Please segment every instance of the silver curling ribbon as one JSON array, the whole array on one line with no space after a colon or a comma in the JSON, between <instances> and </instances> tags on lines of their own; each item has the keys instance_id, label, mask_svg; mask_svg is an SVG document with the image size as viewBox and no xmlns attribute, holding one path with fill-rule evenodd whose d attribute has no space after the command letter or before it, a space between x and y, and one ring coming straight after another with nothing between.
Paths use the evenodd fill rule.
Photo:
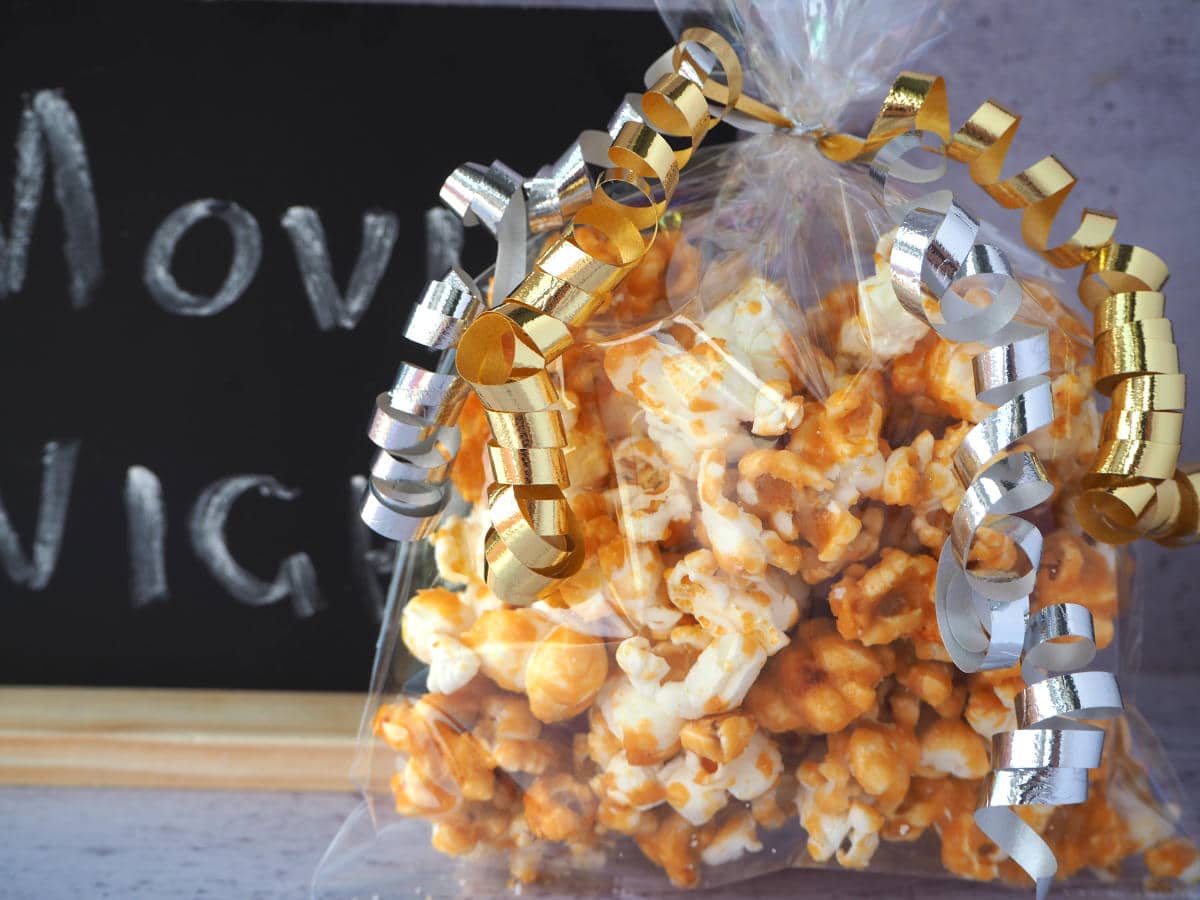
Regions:
<instances>
[{"instance_id":1,"label":"silver curling ribbon","mask_svg":"<svg viewBox=\"0 0 1200 900\"><path fill-rule=\"evenodd\" d=\"M1002 253L995 247L976 243L980 224L943 190L907 204L891 251L892 284L900 303L950 341L983 343L987 348L973 360L977 397L997 407L969 431L954 458L954 468L965 494L953 517L950 535L940 555L936 593L939 625L945 647L957 666L965 672L1010 667L1021 659L1029 601L1041 556L1042 534L1032 523L1017 516L1049 499L1054 490L1034 452L1015 449L1029 434L1053 421L1053 400L1049 376L1049 332L1014 321L1023 293ZM967 567L978 535L985 528L1012 541L1020 552L1012 571L975 570ZM963 297L966 289L989 301L979 306Z\"/></svg>"},{"instance_id":2,"label":"silver curling ribbon","mask_svg":"<svg viewBox=\"0 0 1200 900\"><path fill-rule=\"evenodd\" d=\"M361 518L374 532L395 541L414 541L427 536L437 524L451 496L446 479L461 442L456 423L467 389L453 370L453 351L444 352L436 372L408 363L403 364L392 391L378 395L367 435L379 450L372 465L360 512Z\"/></svg>"},{"instance_id":3,"label":"silver curling ribbon","mask_svg":"<svg viewBox=\"0 0 1200 900\"><path fill-rule=\"evenodd\" d=\"M446 206L460 217L465 226L481 224L497 239L497 253L493 273L493 296L498 304L520 283L530 269L531 238L536 235L563 228L574 214L591 202L594 188L589 166L605 170L613 164L609 152L612 141L625 123L630 121L643 122L641 95L631 93L624 97L608 122L606 131L588 130L581 133L556 161L542 167L533 177L526 179L498 160L486 167L476 163L466 163L454 170L443 184L439 195Z\"/></svg>"},{"instance_id":4,"label":"silver curling ribbon","mask_svg":"<svg viewBox=\"0 0 1200 900\"><path fill-rule=\"evenodd\" d=\"M455 265L443 279L431 281L413 310L404 334L407 339L428 349L443 350L435 372L410 363L403 363L390 391L377 396L367 436L379 449L368 477L360 511L363 522L381 536L397 541L417 541L433 531L450 499L450 486L445 482L461 442L456 422L469 388L455 372L453 347L459 336L485 305L476 281Z\"/></svg>"},{"instance_id":5,"label":"silver curling ribbon","mask_svg":"<svg viewBox=\"0 0 1200 900\"><path fill-rule=\"evenodd\" d=\"M1122 713L1120 690L1112 673L1083 670L1096 653L1092 615L1084 606L1071 603L1051 605L1030 616L1030 599L1041 557L1042 535L1034 524L1018 516L1049 499L1054 490L1036 453L1020 445L1029 434L1054 419L1048 330L1015 321L1024 292L999 248L977 242L979 224L943 190L910 201L887 197L888 178L924 184L941 176L945 163L920 168L901 158L920 145L920 136L908 133L882 147L869 168L900 222L890 258L893 288L901 304L948 340L986 345L973 361L976 396L996 408L970 430L955 456L954 469L965 490L939 557L935 594L938 623L943 643L957 666L965 672L1012 667L1019 662L1027 686L1016 698L1017 730L993 736L992 765L974 821L983 832L1034 879L1038 900L1047 897L1057 866L1053 850L1015 811L1017 805L1071 805L1087 800L1088 770L1101 764L1104 731L1081 720L1111 718ZM1011 571L978 570L968 567L977 535L984 528L1010 539L1019 550L1017 566ZM986 296L987 303L969 302L963 294L969 289Z\"/></svg>"},{"instance_id":6,"label":"silver curling ribbon","mask_svg":"<svg viewBox=\"0 0 1200 900\"><path fill-rule=\"evenodd\" d=\"M1088 795L1088 770L1100 766L1105 741L1105 730L1081 720L1101 720L1120 716L1124 706L1115 676L1105 671L1075 671L1088 665L1096 652L1091 612L1080 604L1065 603L1045 607L1029 619L1022 672L1028 686L1014 699L1018 730L993 735L992 771L984 781L982 802L975 814L976 825L1035 880L1037 900L1047 897L1057 868L1054 852L1039 834L1017 815L1013 807L1025 805L1067 805L1085 802Z\"/></svg>"},{"instance_id":7,"label":"silver curling ribbon","mask_svg":"<svg viewBox=\"0 0 1200 900\"><path fill-rule=\"evenodd\" d=\"M576 141L553 163L543 167L533 178L525 179L498 160L486 168L476 163L467 163L454 170L443 184L440 193L441 200L469 226L481 224L497 239L497 252L493 275L493 297L503 299L520 283L529 270L530 237L562 227L569 218L591 200L592 182L587 166L587 155L581 141Z\"/></svg>"},{"instance_id":8,"label":"silver curling ribbon","mask_svg":"<svg viewBox=\"0 0 1200 900\"><path fill-rule=\"evenodd\" d=\"M371 468L359 515L372 530L394 541L415 541L427 536L437 525L452 493L446 481L460 442L456 421L469 389L456 372L453 353L462 332L487 305L476 281L455 264L442 278L431 280L414 308L405 331L405 338L427 349L443 351L435 372L404 362L390 391L378 396L367 435L379 449ZM497 238L497 259L492 271L494 297L503 298L528 272L527 252L532 235L563 227L569 218L591 200L593 186L587 165L607 165L608 133L585 133L556 160L527 180L498 160L486 167L470 162L459 167L447 178L440 192L441 199L464 226L481 225ZM626 99L613 119L620 122L641 115Z\"/></svg>"}]
</instances>

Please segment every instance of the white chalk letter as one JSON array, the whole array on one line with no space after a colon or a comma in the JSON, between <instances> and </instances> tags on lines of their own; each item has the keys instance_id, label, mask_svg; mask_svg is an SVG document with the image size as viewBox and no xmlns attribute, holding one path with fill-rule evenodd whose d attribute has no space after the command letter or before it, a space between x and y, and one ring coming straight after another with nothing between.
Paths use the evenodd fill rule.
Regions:
<instances>
[{"instance_id":1,"label":"white chalk letter","mask_svg":"<svg viewBox=\"0 0 1200 900\"><path fill-rule=\"evenodd\" d=\"M54 197L61 211L64 235L64 254L69 273L69 289L73 307L78 309L87 306L103 275L102 268L98 211L86 152L78 119L61 93L54 91L38 91L26 104L22 112L16 143L16 167L13 196L13 214L7 237L0 228L0 299L21 291L26 275L29 248L34 224L43 193L48 157L54 173Z\"/></svg>"},{"instance_id":2,"label":"white chalk letter","mask_svg":"<svg viewBox=\"0 0 1200 900\"><path fill-rule=\"evenodd\" d=\"M235 302L250 284L260 264L262 252L262 238L258 223L249 212L232 202L212 199L201 199L180 207L167 216L153 235L145 257L143 279L148 290L160 307L175 314L195 316L210 316L220 312ZM219 290L211 297L194 294L180 287L170 269L177 244L191 227L206 218L218 218L228 226L233 241L234 251L227 275Z\"/></svg>"},{"instance_id":3,"label":"white chalk letter","mask_svg":"<svg viewBox=\"0 0 1200 900\"><path fill-rule=\"evenodd\" d=\"M194 551L213 577L239 602L249 606L266 606L290 597L295 614L302 618L311 616L324 607L317 583L315 568L310 557L305 553L293 554L284 560L272 582L266 582L244 568L234 558L226 542L225 525L234 502L245 493L255 489L263 497L287 501L295 499L300 492L285 487L272 477L263 475L240 475L222 479L209 486L197 499L189 519L190 536Z\"/></svg>"},{"instance_id":4,"label":"white chalk letter","mask_svg":"<svg viewBox=\"0 0 1200 900\"><path fill-rule=\"evenodd\" d=\"M128 468L124 490L130 558L130 588L133 608L138 609L169 599L165 564L164 549L166 530L165 506L161 483L157 476L147 468L135 465Z\"/></svg>"},{"instance_id":5,"label":"white chalk letter","mask_svg":"<svg viewBox=\"0 0 1200 900\"><path fill-rule=\"evenodd\" d=\"M361 247L343 297L335 281L325 233L319 216L312 208L291 206L283 215L281 223L291 239L304 286L319 329L325 332L337 327L352 331L366 313L388 265L399 231L397 218L391 213L370 210L363 217Z\"/></svg>"},{"instance_id":6,"label":"white chalk letter","mask_svg":"<svg viewBox=\"0 0 1200 900\"><path fill-rule=\"evenodd\" d=\"M61 548L72 485L80 444L77 439L63 444L48 442L43 449L43 473L32 555L27 555L3 504L0 500L0 562L11 581L35 591L40 591L48 585L54 573Z\"/></svg>"}]
</instances>

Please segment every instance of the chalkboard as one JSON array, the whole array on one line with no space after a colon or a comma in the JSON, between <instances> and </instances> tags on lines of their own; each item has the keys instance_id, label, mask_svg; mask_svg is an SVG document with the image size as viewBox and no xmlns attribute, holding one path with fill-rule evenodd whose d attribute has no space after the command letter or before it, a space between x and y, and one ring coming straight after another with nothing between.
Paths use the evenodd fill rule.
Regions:
<instances>
[{"instance_id":1,"label":"chalkboard","mask_svg":"<svg viewBox=\"0 0 1200 900\"><path fill-rule=\"evenodd\" d=\"M375 394L386 388L410 347L401 339L407 313L426 281L424 222L444 177L460 162L501 160L526 175L553 159L583 128L602 127L623 93L639 88L642 69L670 40L652 13L265 3L69 5L27 0L0 11L0 174L0 250L0 683L335 689L365 688L376 637L379 569L362 550L352 478L370 465L371 449L364 433ZM489 234L468 230L464 264L481 266L493 248Z\"/></svg>"}]
</instances>

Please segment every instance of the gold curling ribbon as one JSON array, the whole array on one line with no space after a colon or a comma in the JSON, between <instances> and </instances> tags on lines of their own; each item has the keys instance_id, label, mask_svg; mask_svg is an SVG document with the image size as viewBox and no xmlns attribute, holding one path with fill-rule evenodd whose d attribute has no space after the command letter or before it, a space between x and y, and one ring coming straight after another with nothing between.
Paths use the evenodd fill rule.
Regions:
<instances>
[{"instance_id":1,"label":"gold curling ribbon","mask_svg":"<svg viewBox=\"0 0 1200 900\"><path fill-rule=\"evenodd\" d=\"M1009 178L1002 178L1002 167L1021 118L991 100L982 104L955 133L951 131L945 87L940 77L903 71L895 80L866 139L831 132L818 136L818 146L829 159L840 162L865 161L896 136L915 130L939 136L944 156L967 164L971 179L1002 207L1022 210L1022 235L1026 244L1058 268L1084 267L1078 295L1093 315L1098 390L1111 398L1096 458L1085 478L1079 509L1080 524L1097 540L1121 544L1144 536L1170 546L1200 539L1200 472L1177 469L1185 396L1184 376L1179 371L1178 352L1160 291L1169 274L1165 263L1147 248L1114 242L1116 215L1085 208L1078 228L1062 245L1050 246L1052 223L1078 179L1052 154Z\"/></svg>"},{"instance_id":2,"label":"gold curling ribbon","mask_svg":"<svg viewBox=\"0 0 1200 900\"><path fill-rule=\"evenodd\" d=\"M726 110L733 107L783 125L787 118L741 95L742 69L733 48L715 32L695 27L684 32L673 52L673 71L661 76L642 96L643 122L629 121L620 128L609 149L610 167L598 179L592 200L544 250L523 282L495 309L482 314L463 334L457 350L457 369L484 406L493 436L487 448L494 482L488 489L490 526L485 539L486 579L493 592L510 604L528 604L558 580L576 572L584 562L582 533L563 492L569 485L564 449L567 444L556 391L547 367L572 344L571 327L580 327L650 249L683 167ZM604 259L586 252L574 239L576 228L592 228L607 239ZM724 83L717 82L689 50L701 47L724 73Z\"/></svg>"}]
</instances>

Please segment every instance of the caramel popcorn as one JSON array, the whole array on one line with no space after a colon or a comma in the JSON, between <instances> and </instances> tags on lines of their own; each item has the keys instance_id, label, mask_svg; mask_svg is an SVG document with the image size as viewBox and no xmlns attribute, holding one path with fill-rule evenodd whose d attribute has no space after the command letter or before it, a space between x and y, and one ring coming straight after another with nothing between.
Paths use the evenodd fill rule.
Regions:
<instances>
[{"instance_id":1,"label":"caramel popcorn","mask_svg":"<svg viewBox=\"0 0 1200 900\"><path fill-rule=\"evenodd\" d=\"M502 603L483 582L485 416L473 397L466 404L454 484L471 508L444 520L431 538L439 581L413 595L400 616L404 646L427 667L428 694L383 705L374 732L399 755L391 789L398 812L430 819L434 847L454 857L502 850L517 882L551 879L556 867L604 869L635 846L678 887L698 887L712 870L777 847L800 825L810 858L852 868L870 867L881 842L937 841L943 869L967 879L1018 881L1025 876L975 825L974 814L995 734L1016 727L1015 698L1025 685L1018 668L965 675L956 670L942 646L933 600L938 559L963 493L953 460L968 431L992 408L975 398L971 358L980 347L950 343L901 308L890 285L888 234L875 247L875 276L841 284L812 306L734 265L699 291L700 251L673 228L665 232L554 371L569 439L567 495L585 543L584 565L525 609ZM1116 638L1117 556L1079 535L1071 508L1097 440L1099 423L1086 356L1090 331L1042 284L1028 281L1023 313L1051 324L1055 420L1028 439L1063 490L1033 513L1046 538L1031 608L1076 601L1092 610L1101 647ZM1061 876L1086 869L1112 878L1126 858L1141 853L1154 884L1200 879L1200 855L1131 769L1119 729L1086 803L1071 807L1020 807L1018 812L1058 853ZM1015 564L1017 549L1007 537L983 528L973 544L971 564L981 571ZM604 241L585 228L580 243Z\"/></svg>"},{"instance_id":2,"label":"caramel popcorn","mask_svg":"<svg viewBox=\"0 0 1200 900\"><path fill-rule=\"evenodd\" d=\"M581 404L579 396L571 390L566 390L562 404L564 426L572 436L571 444L566 451L565 456L571 484L577 491L589 488L605 481L611 470L612 455L609 449L608 435L598 414L591 404Z\"/></svg>"},{"instance_id":3,"label":"caramel popcorn","mask_svg":"<svg viewBox=\"0 0 1200 900\"><path fill-rule=\"evenodd\" d=\"M474 651L460 640L463 633L474 624L477 617L476 610L463 593L457 593L441 588L417 591L404 608L401 619L402 635L406 646L414 657L430 666L427 682L430 690L439 693L453 693L471 681L479 670L481 661Z\"/></svg>"},{"instance_id":4,"label":"caramel popcorn","mask_svg":"<svg viewBox=\"0 0 1200 900\"><path fill-rule=\"evenodd\" d=\"M885 464L883 499L888 505L908 508L912 514L912 530L920 544L935 553L939 552L948 534L951 516L962 498L963 490L953 470L953 458L961 442L972 426L968 422L947 428L939 440L925 429L907 445L895 448L889 455Z\"/></svg>"},{"instance_id":5,"label":"caramel popcorn","mask_svg":"<svg viewBox=\"0 0 1200 900\"><path fill-rule=\"evenodd\" d=\"M751 801L773 788L782 771L782 761L778 750L770 738L761 732L755 732L741 753L726 763L715 763L687 750L664 766L659 778L664 785L666 802L693 825L705 824L726 805L730 797L743 801Z\"/></svg>"},{"instance_id":6,"label":"caramel popcorn","mask_svg":"<svg viewBox=\"0 0 1200 900\"><path fill-rule=\"evenodd\" d=\"M897 683L910 691L914 700L923 702L934 709L940 717L957 718L962 714L967 695L966 685L955 680L955 670L952 664L940 661L919 659L909 653L901 652L897 654L896 677ZM889 698L895 714L895 706L902 701L898 692ZM919 716L919 709L907 715Z\"/></svg>"},{"instance_id":7,"label":"caramel popcorn","mask_svg":"<svg viewBox=\"0 0 1200 900\"><path fill-rule=\"evenodd\" d=\"M524 812L531 831L538 837L553 841L579 840L589 835L595 822L596 798L586 786L578 782L567 772L537 777L524 793Z\"/></svg>"},{"instance_id":8,"label":"caramel popcorn","mask_svg":"<svg viewBox=\"0 0 1200 900\"><path fill-rule=\"evenodd\" d=\"M637 845L649 859L661 867L676 887L696 887L700 880L700 850L697 830L686 819L669 810L659 816L653 826L637 836Z\"/></svg>"},{"instance_id":9,"label":"caramel popcorn","mask_svg":"<svg viewBox=\"0 0 1200 900\"><path fill-rule=\"evenodd\" d=\"M876 701L876 686L894 669L894 653L888 648L872 648L838 636L830 619L812 619L801 624L790 644L773 658L747 696L747 709L762 726L773 732L800 730L818 733L838 732L872 708Z\"/></svg>"},{"instance_id":10,"label":"caramel popcorn","mask_svg":"<svg viewBox=\"0 0 1200 900\"><path fill-rule=\"evenodd\" d=\"M934 415L945 416L972 423L980 421L990 411L990 407L976 398L972 365L972 359L984 349L981 345L972 343L950 343L931 332L922 339L912 351L897 358L891 370L891 385L896 394L904 397L919 411Z\"/></svg>"},{"instance_id":11,"label":"caramel popcorn","mask_svg":"<svg viewBox=\"0 0 1200 900\"><path fill-rule=\"evenodd\" d=\"M1145 852L1144 857L1147 868L1155 878L1175 880L1188 884L1200 883L1200 852L1193 843L1185 838L1171 838Z\"/></svg>"},{"instance_id":12,"label":"caramel popcorn","mask_svg":"<svg viewBox=\"0 0 1200 900\"><path fill-rule=\"evenodd\" d=\"M705 833L702 839L701 859L705 865L716 866L735 861L748 853L755 853L764 847L758 838L755 818L743 809L734 813L716 828Z\"/></svg>"},{"instance_id":13,"label":"caramel popcorn","mask_svg":"<svg viewBox=\"0 0 1200 900\"><path fill-rule=\"evenodd\" d=\"M876 274L866 279L857 286L857 311L843 319L837 338L837 348L839 356L865 368L873 360L891 360L911 352L915 346L929 331L929 326L923 321L907 312L896 297L891 281L890 267L885 261L886 251ZM880 239L890 248L890 238Z\"/></svg>"},{"instance_id":14,"label":"caramel popcorn","mask_svg":"<svg viewBox=\"0 0 1200 900\"><path fill-rule=\"evenodd\" d=\"M798 571L802 555L799 548L785 541L771 529L764 527L758 517L746 511L723 494L727 475L723 450L713 449L702 452L698 461L697 485L701 521L704 533L719 565L729 574L762 575L769 564L792 574Z\"/></svg>"},{"instance_id":15,"label":"caramel popcorn","mask_svg":"<svg viewBox=\"0 0 1200 900\"><path fill-rule=\"evenodd\" d=\"M525 686L531 709L537 718L548 723L571 719L590 706L605 681L608 670L608 654L602 642L590 636L577 633L560 625L536 644L526 665Z\"/></svg>"},{"instance_id":16,"label":"caramel popcorn","mask_svg":"<svg viewBox=\"0 0 1200 900\"><path fill-rule=\"evenodd\" d=\"M497 767L506 771L539 775L562 764L563 749L551 741L540 739L543 731L542 723L531 711L529 702L518 695L498 693L485 699L481 704L480 718L473 731L488 749Z\"/></svg>"},{"instance_id":17,"label":"caramel popcorn","mask_svg":"<svg viewBox=\"0 0 1200 900\"><path fill-rule=\"evenodd\" d=\"M964 715L965 719L977 733L989 739L996 733L1015 729L1017 725L1014 709L1016 696L1025 685L1017 666L1006 669L985 671L972 674L968 680L968 695Z\"/></svg>"},{"instance_id":18,"label":"caramel popcorn","mask_svg":"<svg viewBox=\"0 0 1200 900\"><path fill-rule=\"evenodd\" d=\"M705 631L714 636L738 634L750 637L769 654L775 653L788 642L786 632L797 622L801 603L807 599L807 589L796 590L768 573L757 577L738 575L723 577L718 571L718 556L706 548L688 554L673 567L667 580L668 597L675 607L694 618Z\"/></svg>"},{"instance_id":19,"label":"caramel popcorn","mask_svg":"<svg viewBox=\"0 0 1200 900\"><path fill-rule=\"evenodd\" d=\"M537 643L552 630L553 624L537 610L500 608L485 611L462 635L462 642L474 652L479 659L481 672L506 691L524 691L527 665Z\"/></svg>"},{"instance_id":20,"label":"caramel popcorn","mask_svg":"<svg viewBox=\"0 0 1200 900\"><path fill-rule=\"evenodd\" d=\"M739 288L704 315L700 323L700 333L715 342L721 342L739 363L762 382L786 385L797 380L797 351L795 335L800 325L798 310L782 288L759 277L751 277ZM794 428L798 422L793 422L787 427ZM796 415L801 412L797 404Z\"/></svg>"},{"instance_id":21,"label":"caramel popcorn","mask_svg":"<svg viewBox=\"0 0 1200 900\"><path fill-rule=\"evenodd\" d=\"M836 856L838 864L850 868L865 868L879 845L879 833L885 822L885 817L869 801L869 797L853 781L850 769L846 762L831 752L830 756L821 762L809 761L801 765L797 773L800 789L797 800L800 822L808 836L807 851L814 860L821 862Z\"/></svg>"},{"instance_id":22,"label":"caramel popcorn","mask_svg":"<svg viewBox=\"0 0 1200 900\"><path fill-rule=\"evenodd\" d=\"M738 713L727 713L688 722L681 730L680 739L683 747L697 756L720 764L729 762L745 750L756 731L756 722L749 716Z\"/></svg>"},{"instance_id":23,"label":"caramel popcorn","mask_svg":"<svg viewBox=\"0 0 1200 900\"><path fill-rule=\"evenodd\" d=\"M701 650L673 640L652 645L643 637L630 638L620 644L615 657L636 691L653 698L655 704L664 714L681 721L729 711L740 704L761 670L769 654L752 637L736 633L728 633L709 640Z\"/></svg>"},{"instance_id":24,"label":"caramel popcorn","mask_svg":"<svg viewBox=\"0 0 1200 900\"><path fill-rule=\"evenodd\" d=\"M857 640L867 646L886 644L928 630L931 618L936 629L933 592L937 566L936 560L926 555L910 555L892 548L885 548L877 564L869 569L860 565L850 567L830 591L829 599L839 633L844 638Z\"/></svg>"},{"instance_id":25,"label":"caramel popcorn","mask_svg":"<svg viewBox=\"0 0 1200 900\"><path fill-rule=\"evenodd\" d=\"M613 447L613 457L617 472L622 518L625 533L632 542L641 543L660 541L667 538L672 524L690 522L692 511L692 499L684 480L676 473L670 470L653 442L648 439L628 438Z\"/></svg>"},{"instance_id":26,"label":"caramel popcorn","mask_svg":"<svg viewBox=\"0 0 1200 900\"><path fill-rule=\"evenodd\" d=\"M605 371L615 389L640 403L646 436L655 441L668 463L679 473L692 478L700 451L721 448L733 459L756 446L754 437L740 425L754 420L758 388L741 370L732 368L722 347L705 341L688 351L666 335L652 335L613 345L604 356Z\"/></svg>"},{"instance_id":27,"label":"caramel popcorn","mask_svg":"<svg viewBox=\"0 0 1200 900\"><path fill-rule=\"evenodd\" d=\"M918 772L926 776L950 775L962 779L981 779L989 770L989 746L967 723L958 718L939 718L923 729L920 735L920 758Z\"/></svg>"},{"instance_id":28,"label":"caramel popcorn","mask_svg":"<svg viewBox=\"0 0 1200 900\"><path fill-rule=\"evenodd\" d=\"M468 585L482 582L481 576L483 563L483 543L487 527L486 514L482 506L476 506L470 516L449 516L429 539L434 548L436 566L440 578L455 585Z\"/></svg>"},{"instance_id":29,"label":"caramel popcorn","mask_svg":"<svg viewBox=\"0 0 1200 900\"><path fill-rule=\"evenodd\" d=\"M679 732L685 718L674 713L650 691L640 691L624 673L612 675L602 689L597 700L597 705L609 730L618 738L630 762L636 765L647 765L662 761L674 755L679 746Z\"/></svg>"}]
</instances>

